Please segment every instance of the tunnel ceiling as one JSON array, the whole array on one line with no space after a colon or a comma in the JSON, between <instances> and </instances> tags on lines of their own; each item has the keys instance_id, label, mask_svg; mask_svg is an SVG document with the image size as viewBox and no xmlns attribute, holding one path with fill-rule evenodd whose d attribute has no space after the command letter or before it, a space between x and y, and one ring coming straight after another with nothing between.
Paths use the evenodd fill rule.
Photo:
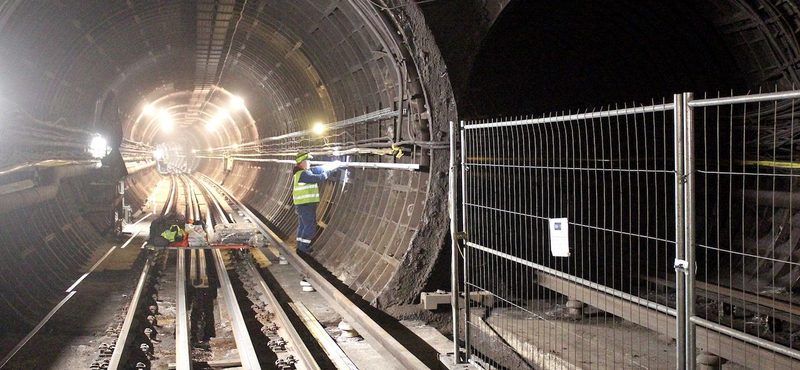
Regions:
<instances>
[{"instance_id":1,"label":"tunnel ceiling","mask_svg":"<svg viewBox=\"0 0 800 370\"><path fill-rule=\"evenodd\" d=\"M390 141L404 140L405 157L353 154L349 160L423 164L424 171L350 170L345 181L327 184L319 218L329 225L321 233L320 262L368 300L389 303L408 303L418 296L440 253L447 230L443 208L447 152L440 146L423 148L427 140L444 141L448 121L456 118L453 101L443 62L417 5L398 6L395 2L356 0L210 0L176 1L150 0L40 0L13 0L0 3L0 108L10 105L44 125L57 125L82 132L121 133L127 149L166 143L165 148L205 151L191 163L256 209L283 236L292 240L298 222L291 206L291 165L275 163L224 162L220 148L309 129L316 122L336 122L381 111L396 111L405 106L405 117L390 116L358 124L349 135L369 144L371 150L393 149ZM62 266L51 263L74 253L79 246L90 251L98 244L85 245L75 237L54 229L57 238L53 248L37 249L42 240L31 239L28 248L8 248L26 237L9 232L0 241L6 262L24 258L32 271L50 270L61 278L28 284L21 279L1 287L0 304L9 309L27 296L49 292L77 273L77 264ZM73 219L87 218L85 205L93 196L90 184L81 178L68 182L73 189L47 201L44 207L29 210L30 218L46 224L47 209L61 209ZM128 177L127 183L135 190L125 204L142 204L159 178L151 167ZM39 309L17 314L29 322L38 317ZM55 155L48 147L39 147L41 158ZM0 230L13 230L16 224L0 221ZM280 147L285 151L297 150L292 142ZM119 111L119 128L112 118Z\"/></svg>"},{"instance_id":2,"label":"tunnel ceiling","mask_svg":"<svg viewBox=\"0 0 800 370\"><path fill-rule=\"evenodd\" d=\"M93 119L95 100L111 91L117 95L117 104L127 117L126 136L131 140L149 142L158 135L157 130L136 121L144 105L170 94L156 109L167 109L179 127L204 124L220 109L220 88L242 97L256 121L239 120L223 130L229 131L196 146L223 145L220 141L254 139L254 135L266 136L306 129L315 121L330 122L338 118L350 117L391 106L397 92L398 68L376 38L365 27L360 2L199 0L195 1L102 1L10 2L6 6L14 15L6 18L0 42L15 53L5 53L0 72L4 79L3 93L21 103L33 115L47 119L64 118L73 125L81 125Z\"/></svg>"}]
</instances>

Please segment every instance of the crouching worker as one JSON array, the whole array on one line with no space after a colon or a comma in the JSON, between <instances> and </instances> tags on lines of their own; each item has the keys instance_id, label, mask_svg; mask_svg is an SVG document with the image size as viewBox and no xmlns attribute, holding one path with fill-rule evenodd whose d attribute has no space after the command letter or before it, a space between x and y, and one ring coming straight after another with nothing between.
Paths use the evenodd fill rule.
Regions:
<instances>
[{"instance_id":1,"label":"crouching worker","mask_svg":"<svg viewBox=\"0 0 800 370\"><path fill-rule=\"evenodd\" d=\"M310 246L312 239L316 232L316 212L317 206L320 201L320 196L318 184L324 181L330 176L330 172L320 167L311 168L309 160L313 158L309 153L302 152L296 156L296 165L294 169L293 188L293 200L298 216L299 225L297 237L297 249L306 253L312 253L313 249Z\"/></svg>"},{"instance_id":2,"label":"crouching worker","mask_svg":"<svg viewBox=\"0 0 800 370\"><path fill-rule=\"evenodd\" d=\"M158 218L151 223L149 240L148 241L148 246L151 250L155 247L182 246L188 246L188 241L183 226L185 223L185 217L177 213L172 213Z\"/></svg>"}]
</instances>

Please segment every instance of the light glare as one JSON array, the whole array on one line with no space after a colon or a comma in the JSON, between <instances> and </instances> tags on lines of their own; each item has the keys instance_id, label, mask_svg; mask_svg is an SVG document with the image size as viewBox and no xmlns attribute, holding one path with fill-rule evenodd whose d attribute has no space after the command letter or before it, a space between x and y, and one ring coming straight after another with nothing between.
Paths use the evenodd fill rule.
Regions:
<instances>
[{"instance_id":1,"label":"light glare","mask_svg":"<svg viewBox=\"0 0 800 370\"><path fill-rule=\"evenodd\" d=\"M206 123L206 127L207 131L212 132L215 130L220 123L220 119L218 118L213 118Z\"/></svg>"},{"instance_id":2,"label":"light glare","mask_svg":"<svg viewBox=\"0 0 800 370\"><path fill-rule=\"evenodd\" d=\"M105 139L98 135L93 137L90 146L89 151L93 158L98 158L96 159L102 158L106 156L108 152L108 148L107 143Z\"/></svg>"},{"instance_id":3,"label":"light glare","mask_svg":"<svg viewBox=\"0 0 800 370\"><path fill-rule=\"evenodd\" d=\"M232 96L230 104L233 109L240 109L245 108L245 103L243 99L237 96Z\"/></svg>"},{"instance_id":4,"label":"light glare","mask_svg":"<svg viewBox=\"0 0 800 370\"><path fill-rule=\"evenodd\" d=\"M325 125L321 123L316 123L313 128L314 133L320 135L324 133L326 129Z\"/></svg>"},{"instance_id":5,"label":"light glare","mask_svg":"<svg viewBox=\"0 0 800 370\"><path fill-rule=\"evenodd\" d=\"M161 128L166 132L171 132L174 127L174 123L172 118L168 111L166 110L162 110L159 114L158 119L159 117Z\"/></svg>"},{"instance_id":6,"label":"light glare","mask_svg":"<svg viewBox=\"0 0 800 370\"><path fill-rule=\"evenodd\" d=\"M155 108L152 104L146 104L143 109L143 113L146 115L150 116L154 114L156 109Z\"/></svg>"}]
</instances>

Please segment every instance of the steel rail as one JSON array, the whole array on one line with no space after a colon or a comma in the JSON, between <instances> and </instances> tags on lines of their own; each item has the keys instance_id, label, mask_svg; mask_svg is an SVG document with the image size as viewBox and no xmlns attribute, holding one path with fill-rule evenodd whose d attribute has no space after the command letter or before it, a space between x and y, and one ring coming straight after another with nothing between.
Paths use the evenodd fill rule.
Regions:
<instances>
[{"instance_id":1,"label":"steel rail","mask_svg":"<svg viewBox=\"0 0 800 370\"><path fill-rule=\"evenodd\" d=\"M675 317L629 301L547 273L541 272L537 277L537 283L541 286L583 302L598 309L619 317L627 321L673 338L676 337L677 322ZM733 362L750 368L766 370L788 370L800 368L800 361L781 352L775 352L762 344L754 344L764 339L752 337L752 342L720 332L706 328L703 322L693 317L691 321L698 325L695 338L698 347ZM762 358L769 358L773 361L761 361Z\"/></svg>"},{"instance_id":2,"label":"steel rail","mask_svg":"<svg viewBox=\"0 0 800 370\"><path fill-rule=\"evenodd\" d=\"M291 323L289 318L276 296L272 292L251 260L246 260L246 266L251 275L256 278L257 283L256 288L267 298L272 311L283 325L278 327L278 332L283 332L289 337L290 341L286 349L298 355L301 360L297 365L298 369L319 370L319 366L295 328Z\"/></svg>"},{"instance_id":3,"label":"steel rail","mask_svg":"<svg viewBox=\"0 0 800 370\"><path fill-rule=\"evenodd\" d=\"M177 299L176 304L177 308L176 319L176 341L176 370L191 370L192 367L189 332L189 318L186 299L186 280L185 251L179 248L177 255L176 278L176 292Z\"/></svg>"},{"instance_id":4,"label":"steel rail","mask_svg":"<svg viewBox=\"0 0 800 370\"><path fill-rule=\"evenodd\" d=\"M33 338L50 319L78 292L72 291L66 296L40 321L35 328L24 337L0 362L0 369L4 368L13 357Z\"/></svg>"},{"instance_id":5,"label":"steel rail","mask_svg":"<svg viewBox=\"0 0 800 370\"><path fill-rule=\"evenodd\" d=\"M324 328L316 318L306 307L302 302L290 302L289 305L313 335L331 360L336 368L340 370L358 370L358 367L354 364L337 343Z\"/></svg>"},{"instance_id":6,"label":"steel rail","mask_svg":"<svg viewBox=\"0 0 800 370\"><path fill-rule=\"evenodd\" d=\"M127 313L108 367L109 370L116 370L121 368L123 358L128 342L131 338L131 329L142 300L141 297L144 286L149 277L149 273L153 262L153 256L149 256L147 259L136 288L131 298L131 302ZM160 214L165 215L172 206L175 197L176 187L176 180L172 174L170 177L171 185L170 192L168 195L168 201L164 203L165 205L161 210Z\"/></svg>"},{"instance_id":7,"label":"steel rail","mask_svg":"<svg viewBox=\"0 0 800 370\"><path fill-rule=\"evenodd\" d=\"M297 365L299 369L318 370L320 368L299 334L292 324L288 316L277 298L270 289L254 264L248 260L245 265L250 274L257 282L256 287L263 296L267 299L272 311L276 316L277 320L282 324L277 331L284 333L291 341L287 347L287 351L297 355L301 361ZM220 200L213 196L213 191L205 184L195 179L198 184L205 189L209 197L223 217L225 214L222 209Z\"/></svg>"},{"instance_id":8,"label":"steel rail","mask_svg":"<svg viewBox=\"0 0 800 370\"><path fill-rule=\"evenodd\" d=\"M278 300L269 288L261 275L251 261L248 261L246 266L251 276L255 278L258 283L256 287L264 297L268 300L272 311L276 316L281 325L278 330L291 340L290 344L287 348L287 351L297 356L301 361L296 365L301 369L315 370L320 369L301 337L292 324ZM220 200L212 196L212 200L215 204L217 209L224 215L222 209ZM201 186L205 187L207 192L211 195L212 191L204 183L197 181Z\"/></svg>"},{"instance_id":9,"label":"steel rail","mask_svg":"<svg viewBox=\"0 0 800 370\"><path fill-rule=\"evenodd\" d=\"M224 259L219 249L215 249L211 251L214 261L225 305L231 319L231 326L233 330L234 338L242 365L242 368L250 370L261 370L260 364L253 345L241 311L238 305L235 293L226 268ZM205 189L206 193L207 203L213 203L220 214L223 223L227 223L227 216L222 209L218 201L204 184L198 183ZM208 204L209 209L212 206Z\"/></svg>"},{"instance_id":10,"label":"steel rail","mask_svg":"<svg viewBox=\"0 0 800 370\"><path fill-rule=\"evenodd\" d=\"M192 368L190 332L189 328L190 324L186 295L186 259L185 250L180 249L177 251L176 276L176 308L175 335L176 357L175 361L177 370L191 370ZM178 178L183 185L186 208L189 214L187 216L194 218L195 216L196 206L190 193L191 189L189 182L184 175L178 175Z\"/></svg>"},{"instance_id":11,"label":"steel rail","mask_svg":"<svg viewBox=\"0 0 800 370\"><path fill-rule=\"evenodd\" d=\"M144 268L141 274L135 291L133 295L119 336L108 367L109 370L114 370L121 369L121 364L127 345L130 340L132 335L131 330L136 314L142 302L141 296L144 289L145 284L149 277L149 273L153 262L152 255L147 260Z\"/></svg>"},{"instance_id":12,"label":"steel rail","mask_svg":"<svg viewBox=\"0 0 800 370\"><path fill-rule=\"evenodd\" d=\"M309 276L312 284L325 300L372 345L378 347L391 355L386 364L398 369L429 369L426 365L352 302L346 295L341 292L323 276L297 255L251 210L229 192L204 174L199 174L209 183L213 185L250 218L266 237L270 239L273 245L280 249L282 254L298 272L305 276Z\"/></svg>"},{"instance_id":13,"label":"steel rail","mask_svg":"<svg viewBox=\"0 0 800 370\"><path fill-rule=\"evenodd\" d=\"M243 368L250 370L260 370L261 368L253 345L242 314L237 303L236 297L229 277L221 251L219 249L215 249L211 251L214 258L215 264L226 308L232 321L231 326L233 330L234 337Z\"/></svg>"}]
</instances>

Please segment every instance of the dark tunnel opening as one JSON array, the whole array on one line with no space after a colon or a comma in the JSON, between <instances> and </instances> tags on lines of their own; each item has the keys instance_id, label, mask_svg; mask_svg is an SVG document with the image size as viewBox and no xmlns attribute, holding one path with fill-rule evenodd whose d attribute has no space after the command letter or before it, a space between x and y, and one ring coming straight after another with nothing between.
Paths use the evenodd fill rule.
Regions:
<instances>
[{"instance_id":1,"label":"dark tunnel opening","mask_svg":"<svg viewBox=\"0 0 800 370\"><path fill-rule=\"evenodd\" d=\"M753 81L743 74L734 54L750 52L741 45L731 49L715 22L717 16L706 3L651 1L637 2L527 1L511 1L493 22L475 56L465 89L460 93L459 112L465 120L515 116L535 117L672 102L673 94L687 92L708 93L713 96L745 91L766 81ZM640 276L651 275L664 279L671 277L671 270L663 262L674 260L676 251L663 241L675 239L675 230L665 227L663 215L674 215L674 206L668 202L675 190L662 175L631 176L606 173L598 178L587 172L563 180L561 176L538 178L538 174L523 171L515 179L534 182L532 187L564 202L557 205L538 195L525 197L519 206L500 202L495 207L510 206L518 211L543 217L559 217L570 213L570 222L630 233L647 230L657 237L650 240L612 233L576 232L571 261L559 261L530 253L529 247L547 249L548 240L519 234L499 242L517 255L631 294L642 289ZM576 155L586 159L576 165L596 166L599 172L616 168L662 170L673 169L672 116L655 116L637 121L593 122L596 127L586 128L554 125L553 137L538 143L536 134L510 131L501 135L510 153L519 148L528 148L529 152L514 160L532 166L562 166ZM513 276L523 275L524 267L516 267L484 284L525 297L532 287L515 281ZM533 228L535 234L542 237L541 225L499 213L496 228L500 234L514 235L513 230ZM497 202L495 193L512 193L514 180L500 188L478 181L472 190L476 199L489 203ZM473 151L503 157L503 152L491 147L492 139L482 138L475 141ZM654 209L641 209L621 188L647 189L630 196L653 203ZM606 196L603 205L575 196L597 190ZM561 130L571 142L560 142ZM485 181L494 175L488 171L481 176ZM480 223L484 219L471 220L467 222ZM647 213L662 215L651 217Z\"/></svg>"},{"instance_id":2,"label":"dark tunnel opening","mask_svg":"<svg viewBox=\"0 0 800 370\"><path fill-rule=\"evenodd\" d=\"M720 34L696 2L682 1L668 2L651 0L606 2L592 1L529 1L517 0L510 3L496 20L482 44L471 71L465 101L460 112L466 119L487 117L541 114L565 110L582 111L611 104L648 104L652 101L670 100L672 94L684 92L709 93L742 91L747 85L733 55L741 50L727 49Z\"/></svg>"}]
</instances>

